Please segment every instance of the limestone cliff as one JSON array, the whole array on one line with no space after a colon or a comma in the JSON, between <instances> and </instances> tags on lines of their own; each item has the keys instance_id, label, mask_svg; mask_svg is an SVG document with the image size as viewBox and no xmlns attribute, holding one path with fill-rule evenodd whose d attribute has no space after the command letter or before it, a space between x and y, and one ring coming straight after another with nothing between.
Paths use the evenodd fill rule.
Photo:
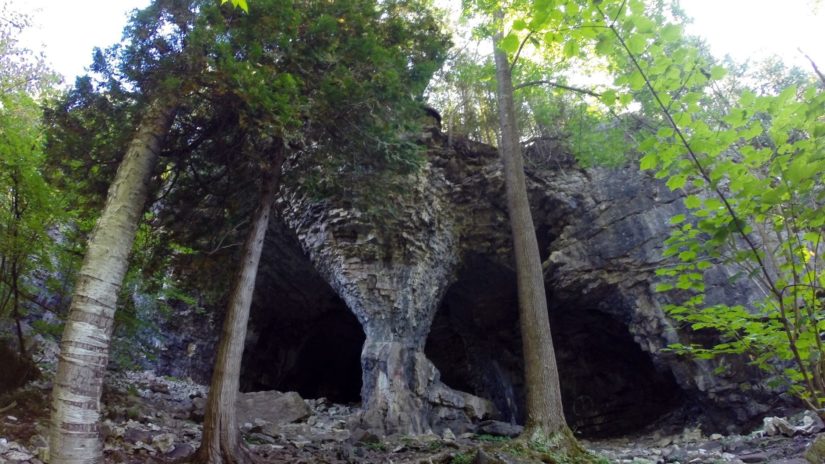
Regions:
<instances>
[{"instance_id":1,"label":"limestone cliff","mask_svg":"<svg viewBox=\"0 0 825 464\"><path fill-rule=\"evenodd\" d=\"M359 385L351 372L338 374L349 390L360 388L363 426L389 433L420 433L493 415L516 422L522 418L520 346L509 234L499 162L494 148L460 139L451 144L435 131L427 136L430 149L424 170L406 179L403 193L390 193L382 200L394 204L395 216L377 221L344 200L316 201L298 186L282 191L279 221L264 266L252 324L245 371L248 386L290 387L290 375L280 374L263 379L259 362L268 362L273 371L281 368L327 370L343 363L361 368ZM661 246L668 233L668 218L684 210L677 194L635 169L581 169L551 147L534 146L528 155L539 160L528 172L531 203L545 266L552 325L558 353L567 414L572 426L584 433L608 434L646 425L670 409L687 404L699 409L712 427L743 425L767 410L768 396L747 386L748 369L735 359L733 374L714 374L715 364L677 357L662 350L670 343L697 337L673 325L661 310L671 296L654 293L655 269L662 264ZM726 285L724 270L710 270L706 278L720 284L711 297L727 301L747 295L747 287ZM303 383L333 387L335 380L318 373ZM295 345L267 341L292 336ZM319 336L317 325L329 327ZM278 355L260 354L273 348ZM361 363L351 360L357 352Z\"/></svg>"}]
</instances>

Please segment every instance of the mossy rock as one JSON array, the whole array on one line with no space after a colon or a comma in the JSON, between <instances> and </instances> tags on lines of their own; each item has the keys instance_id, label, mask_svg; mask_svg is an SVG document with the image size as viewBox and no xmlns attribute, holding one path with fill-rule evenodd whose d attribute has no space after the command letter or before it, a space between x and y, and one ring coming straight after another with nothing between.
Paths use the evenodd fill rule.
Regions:
<instances>
[{"instance_id":1,"label":"mossy rock","mask_svg":"<svg viewBox=\"0 0 825 464\"><path fill-rule=\"evenodd\" d=\"M820 434L814 439L805 455L807 461L812 464L820 464L825 463L825 434Z\"/></svg>"}]
</instances>

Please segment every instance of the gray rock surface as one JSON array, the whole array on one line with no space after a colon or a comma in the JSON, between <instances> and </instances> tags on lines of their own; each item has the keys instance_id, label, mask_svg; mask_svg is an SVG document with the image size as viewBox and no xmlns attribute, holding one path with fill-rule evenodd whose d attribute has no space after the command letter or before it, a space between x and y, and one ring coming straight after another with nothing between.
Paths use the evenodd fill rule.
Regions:
<instances>
[{"instance_id":1,"label":"gray rock surface","mask_svg":"<svg viewBox=\"0 0 825 464\"><path fill-rule=\"evenodd\" d=\"M331 403L323 399L304 401L312 414L302 422L278 425L269 423L240 428L244 441L251 451L262 462L303 463L324 462L337 464L463 462L478 456L486 462L539 463L538 456L527 458L522 444L504 436L517 434L519 429L506 423L482 422L477 433L456 433L448 427L438 435L382 437L362 428L351 428L352 419L357 416L357 407ZM106 383L112 387L105 401L106 411L103 464L133 463L160 464L191 455L200 444L202 426L187 419L175 419L176 411L192 409L192 400L180 391L199 391L203 386L156 376L149 372L135 373L128 378L109 378ZM582 441L586 448L600 455L610 462L623 464L656 463L709 464L755 462L803 464L805 452L815 453L821 450L822 437L813 445L816 435L801 430L792 437L767 435L764 430L757 430L748 435L706 435L698 428L691 427L666 434L659 432L606 440ZM29 418L22 429L17 422L0 415L0 463L41 464L48 461L47 443L42 433L47 432L48 415L45 409L42 414ZM169 387L157 389L169 393L160 393L148 388L134 392L134 380ZM796 428L808 423L804 414L781 419ZM28 396L42 395L43 402L48 398L48 390L41 386L28 390ZM137 420L115 413L125 408L136 412ZM18 407L12 411L14 417L22 417L27 413ZM819 455L811 454L814 463L821 463Z\"/></svg>"},{"instance_id":2,"label":"gray rock surface","mask_svg":"<svg viewBox=\"0 0 825 464\"><path fill-rule=\"evenodd\" d=\"M366 337L361 351L363 426L386 433L424 433L471 420L462 406L450 406L456 413L446 413L436 399L453 384L492 401L504 420L523 420L519 335L515 317L510 242L499 162L494 148L460 139L449 146L436 133L423 172L404 178L398 191L388 191L384 200L393 205L394 215L376 218L342 197L319 201L297 184L285 189L278 207L280 215L322 277L356 317ZM669 217L684 211L679 194L633 167L581 169L567 161L528 171L528 187L546 272L554 334L561 339L560 362L569 420L590 433L610 433L644 425L677 405L688 403L700 409L710 429L751 425L767 410L776 393L752 388L747 381L759 375L738 357L714 362L678 358L664 349L671 343L693 341L696 335L672 324L662 307L679 296L655 293L655 270L664 264L661 245L669 233ZM731 272L717 267L705 274L710 288L709 301L733 301L754 294L747 282L723 286ZM587 339L599 349L586 354L576 343ZM627 407L640 410L636 418L621 419ZM734 368L719 374L720 362ZM440 340L433 325L443 328ZM607 335L592 332L602 326Z\"/></svg>"},{"instance_id":3,"label":"gray rock surface","mask_svg":"<svg viewBox=\"0 0 825 464\"><path fill-rule=\"evenodd\" d=\"M239 393L236 403L238 425L249 423L258 425L261 421L272 424L286 424L303 420L311 415L311 411L299 394L295 392L264 391L260 392Z\"/></svg>"}]
</instances>

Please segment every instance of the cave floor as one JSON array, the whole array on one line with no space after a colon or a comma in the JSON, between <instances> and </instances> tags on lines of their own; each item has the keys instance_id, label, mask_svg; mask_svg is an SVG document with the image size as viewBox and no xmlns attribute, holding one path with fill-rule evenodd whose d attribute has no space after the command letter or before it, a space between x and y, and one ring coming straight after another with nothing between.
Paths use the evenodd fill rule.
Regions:
<instances>
[{"instance_id":1,"label":"cave floor","mask_svg":"<svg viewBox=\"0 0 825 464\"><path fill-rule=\"evenodd\" d=\"M275 432L246 424L244 436L248 446L261 463L432 463L455 464L479 462L523 463L554 462L552 456L528 449L510 438L470 434L451 436L400 437L382 440L368 434L359 436L345 429L346 420L357 410L355 405L337 405L317 400L307 400L312 415L300 423L280 426ZM205 387L190 382L156 376L148 372L114 376L109 382L103 398L105 418L102 429L105 440L105 463L169 463L192 453L199 443L201 432L195 399L205 394ZM601 462L642 464L675 463L754 463L805 464L804 453L814 437L809 435L785 436L768 436L758 431L749 435L706 436L696 427L681 427L671 422L658 430L632 436L582 441L585 447L602 458ZM43 464L47 435L49 382L39 381L0 398L0 463Z\"/></svg>"}]
</instances>

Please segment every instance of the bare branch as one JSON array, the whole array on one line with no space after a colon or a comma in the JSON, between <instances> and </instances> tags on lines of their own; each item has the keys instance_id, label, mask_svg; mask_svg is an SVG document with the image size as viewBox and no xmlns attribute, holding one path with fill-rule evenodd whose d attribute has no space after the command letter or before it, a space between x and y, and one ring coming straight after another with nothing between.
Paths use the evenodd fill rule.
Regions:
<instances>
[{"instance_id":1,"label":"bare branch","mask_svg":"<svg viewBox=\"0 0 825 464\"><path fill-rule=\"evenodd\" d=\"M627 0L623 0L622 4L620 6L617 10L615 15L612 19L610 26L611 27L615 26L617 20L624 8Z\"/></svg>"},{"instance_id":2,"label":"bare branch","mask_svg":"<svg viewBox=\"0 0 825 464\"><path fill-rule=\"evenodd\" d=\"M546 85L557 88L571 91L592 96L597 98L601 98L601 94L594 91L579 88L551 81L543 80L537 80L523 83L514 86L514 90L518 90L527 87L533 86Z\"/></svg>"},{"instance_id":3,"label":"bare branch","mask_svg":"<svg viewBox=\"0 0 825 464\"><path fill-rule=\"evenodd\" d=\"M810 63L814 71L818 76L824 85L825 85L825 74L823 74L823 72L819 70L816 64L812 58L801 50L801 48L798 48L798 50Z\"/></svg>"},{"instance_id":4,"label":"bare branch","mask_svg":"<svg viewBox=\"0 0 825 464\"><path fill-rule=\"evenodd\" d=\"M530 31L528 35L524 38L520 44L512 63L510 69L511 75L517 63L523 48L525 45L528 39L532 36L534 32Z\"/></svg>"}]
</instances>

